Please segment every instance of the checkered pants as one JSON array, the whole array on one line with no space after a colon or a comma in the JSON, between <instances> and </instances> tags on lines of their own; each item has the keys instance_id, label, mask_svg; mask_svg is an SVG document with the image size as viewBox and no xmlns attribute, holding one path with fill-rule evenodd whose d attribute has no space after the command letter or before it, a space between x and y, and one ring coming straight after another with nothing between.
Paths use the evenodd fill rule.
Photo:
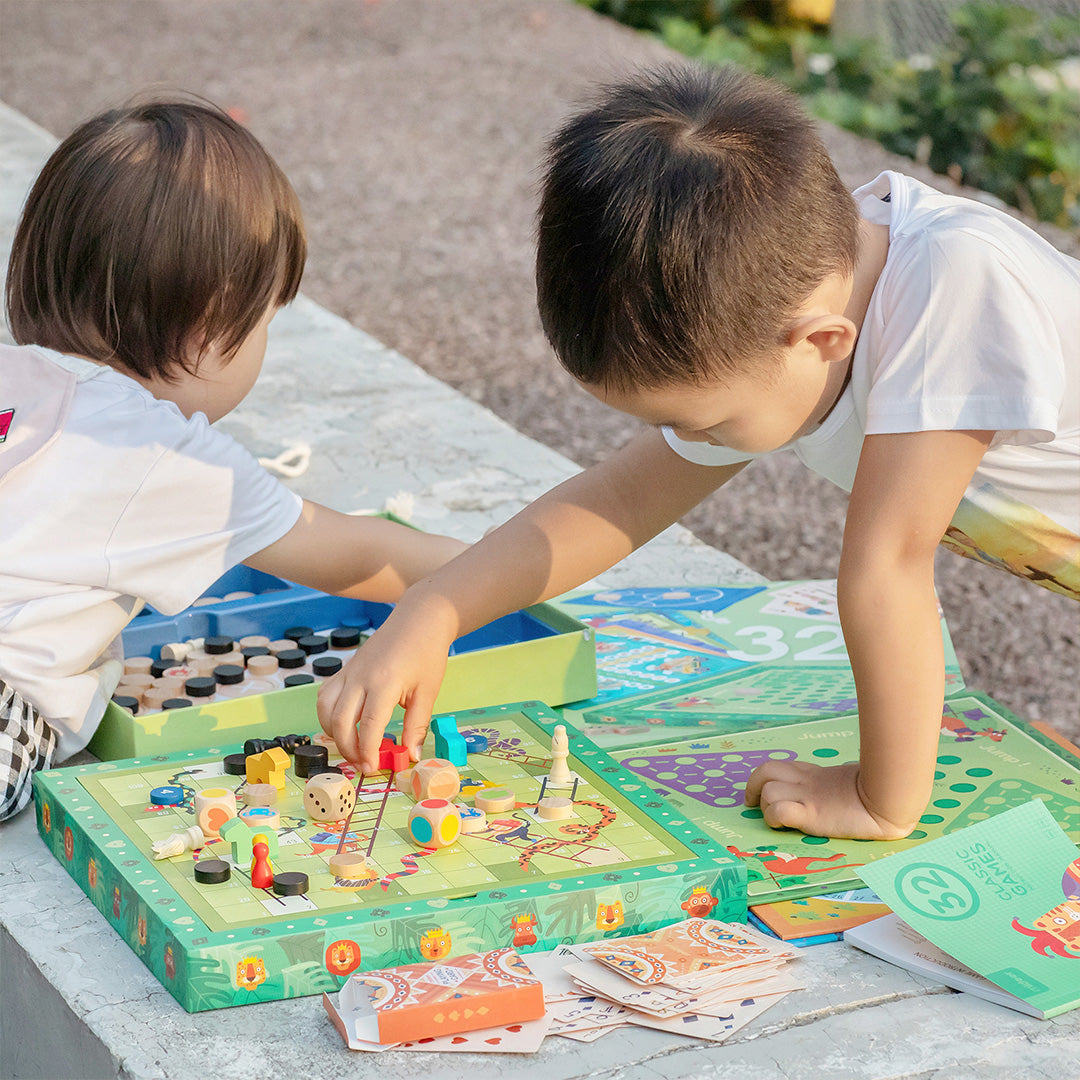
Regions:
<instances>
[{"instance_id":1,"label":"checkered pants","mask_svg":"<svg viewBox=\"0 0 1080 1080\"><path fill-rule=\"evenodd\" d=\"M56 733L17 692L0 680L0 821L13 816L28 805L32 795L31 779L33 771L51 767L57 744Z\"/></svg>"}]
</instances>

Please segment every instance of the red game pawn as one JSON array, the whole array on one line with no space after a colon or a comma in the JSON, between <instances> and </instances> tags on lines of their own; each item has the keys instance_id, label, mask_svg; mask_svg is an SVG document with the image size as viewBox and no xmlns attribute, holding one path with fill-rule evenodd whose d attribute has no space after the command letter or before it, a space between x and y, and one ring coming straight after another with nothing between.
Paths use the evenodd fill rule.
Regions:
<instances>
[{"instance_id":1,"label":"red game pawn","mask_svg":"<svg viewBox=\"0 0 1080 1080\"><path fill-rule=\"evenodd\" d=\"M263 889L271 887L273 882L273 873L269 859L269 845L265 842L254 842L253 847L253 861L251 869L251 883L253 887Z\"/></svg>"}]
</instances>

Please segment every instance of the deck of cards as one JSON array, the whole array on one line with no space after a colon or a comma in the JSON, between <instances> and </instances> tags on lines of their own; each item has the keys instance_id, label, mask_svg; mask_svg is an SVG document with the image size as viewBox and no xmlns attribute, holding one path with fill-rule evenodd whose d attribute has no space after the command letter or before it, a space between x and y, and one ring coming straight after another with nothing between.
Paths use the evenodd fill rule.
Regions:
<instances>
[{"instance_id":1,"label":"deck of cards","mask_svg":"<svg viewBox=\"0 0 1080 1080\"><path fill-rule=\"evenodd\" d=\"M551 1033L591 1042L617 1027L632 1024L720 1042L802 984L782 968L798 951L744 925L692 918L651 933L604 942L556 949L547 960L535 954L529 958L534 973L543 981Z\"/></svg>"},{"instance_id":2,"label":"deck of cards","mask_svg":"<svg viewBox=\"0 0 1080 1080\"><path fill-rule=\"evenodd\" d=\"M535 1053L549 1033L588 1043L621 1026L632 1024L720 1043L802 984L783 968L799 951L742 924L693 918L650 933L519 956L511 949L353 976L336 999L324 994L326 1011L350 1048L377 1052L392 1048L440 1051ZM536 991L523 1006L514 996L511 1012L475 1008L492 1003L477 994L494 986L493 976L511 983L514 994L531 985ZM474 969L487 975L471 993L464 974ZM406 1026L393 1029L385 1022L398 1013ZM542 984L544 1016L537 1015L538 984ZM484 1019L502 1022L482 1028Z\"/></svg>"}]
</instances>

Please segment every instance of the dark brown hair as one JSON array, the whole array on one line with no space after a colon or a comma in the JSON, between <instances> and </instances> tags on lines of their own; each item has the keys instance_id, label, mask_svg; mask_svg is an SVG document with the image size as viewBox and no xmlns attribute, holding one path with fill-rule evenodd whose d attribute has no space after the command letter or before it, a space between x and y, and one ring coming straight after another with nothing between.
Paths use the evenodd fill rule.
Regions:
<instances>
[{"instance_id":1,"label":"dark brown hair","mask_svg":"<svg viewBox=\"0 0 1080 1080\"><path fill-rule=\"evenodd\" d=\"M206 347L213 343L227 356L234 352L272 303L285 304L297 294L306 255L306 241L298 199L288 180L255 137L222 111L202 101L150 100L104 113L80 125L51 155L29 193L14 239L6 283L7 318L15 341L90 357L146 377L174 378L178 367L192 372Z\"/></svg>"},{"instance_id":2,"label":"dark brown hair","mask_svg":"<svg viewBox=\"0 0 1080 1080\"><path fill-rule=\"evenodd\" d=\"M769 371L796 310L830 273L852 271L858 247L858 215L853 199L840 180L814 124L795 97L776 84L730 67L721 69L682 65L646 72L604 89L595 104L566 123L549 144L538 222L537 289L542 325L562 364L580 381L623 389L692 383L734 372Z\"/></svg>"}]
</instances>

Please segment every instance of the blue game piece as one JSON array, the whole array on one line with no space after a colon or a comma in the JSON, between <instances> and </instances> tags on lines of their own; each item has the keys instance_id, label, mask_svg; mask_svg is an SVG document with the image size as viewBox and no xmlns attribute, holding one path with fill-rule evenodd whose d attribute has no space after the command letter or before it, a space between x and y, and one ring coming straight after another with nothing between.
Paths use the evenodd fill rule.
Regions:
<instances>
[{"instance_id":1,"label":"blue game piece","mask_svg":"<svg viewBox=\"0 0 1080 1080\"><path fill-rule=\"evenodd\" d=\"M150 795L150 801L152 805L168 806L184 804L184 789L178 786L168 785L152 788Z\"/></svg>"},{"instance_id":2,"label":"blue game piece","mask_svg":"<svg viewBox=\"0 0 1080 1080\"><path fill-rule=\"evenodd\" d=\"M441 716L432 719L431 730L435 737L436 757L448 760L457 767L465 766L467 762L467 748L465 740L458 731L456 723L452 716Z\"/></svg>"},{"instance_id":3,"label":"blue game piece","mask_svg":"<svg viewBox=\"0 0 1080 1080\"><path fill-rule=\"evenodd\" d=\"M476 753L485 753L488 749L489 743L487 737L478 733L472 733L464 736L467 753L471 754Z\"/></svg>"}]
</instances>

